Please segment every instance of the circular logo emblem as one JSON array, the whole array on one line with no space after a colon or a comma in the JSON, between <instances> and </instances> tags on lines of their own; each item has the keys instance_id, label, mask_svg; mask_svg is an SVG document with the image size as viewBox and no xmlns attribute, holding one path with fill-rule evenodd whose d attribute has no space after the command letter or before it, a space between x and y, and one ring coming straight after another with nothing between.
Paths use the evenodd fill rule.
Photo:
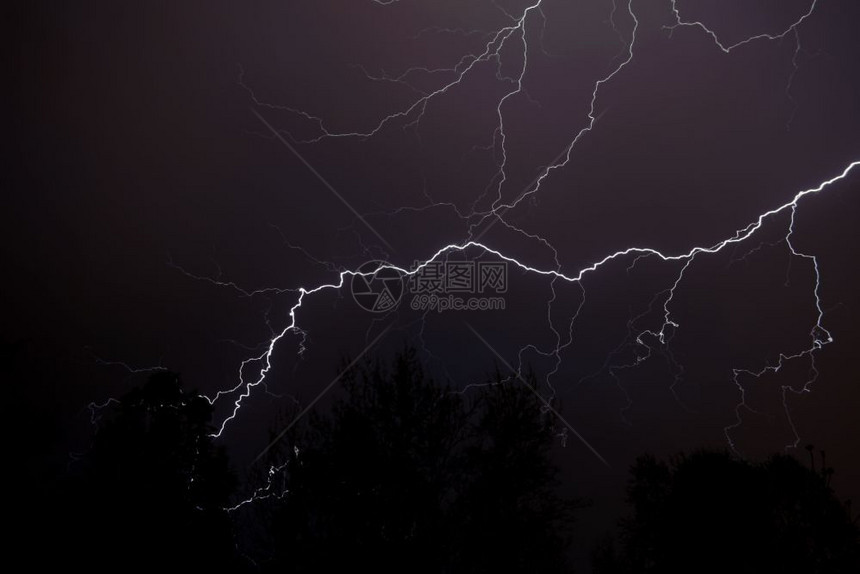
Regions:
<instances>
[{"instance_id":1,"label":"circular logo emblem","mask_svg":"<svg viewBox=\"0 0 860 574\"><path fill-rule=\"evenodd\" d=\"M361 265L351 279L350 288L354 300L361 308L371 312L378 313L386 312L395 309L400 302L404 289L403 278L400 271L391 267L389 263L379 260L371 260Z\"/></svg>"}]
</instances>

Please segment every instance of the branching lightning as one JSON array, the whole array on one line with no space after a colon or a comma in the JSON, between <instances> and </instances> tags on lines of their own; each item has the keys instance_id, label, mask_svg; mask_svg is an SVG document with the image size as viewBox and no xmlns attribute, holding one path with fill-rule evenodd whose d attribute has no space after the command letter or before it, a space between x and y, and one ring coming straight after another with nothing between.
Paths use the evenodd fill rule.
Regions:
<instances>
[{"instance_id":1,"label":"branching lightning","mask_svg":"<svg viewBox=\"0 0 860 574\"><path fill-rule=\"evenodd\" d=\"M664 319L661 329L657 332L643 331L638 338L646 334L654 335L663 343L666 339L666 329L670 327L677 329L681 326L671 319L670 305L686 271L697 256L718 253L727 246L745 241L761 228L768 218L788 210L793 214L785 240L790 242L790 237L793 232L794 217L799 201L805 196L820 192L835 182L845 178L851 170L860 165L860 161L855 161L847 166L840 174L821 183L816 187L798 192L792 200L759 216L755 221L717 244L707 247L697 246L682 254L665 254L655 249L646 247L631 247L611 254L571 275L566 275L556 270L533 267L477 241L446 245L412 270L394 265L382 265L370 271L364 272L346 270L340 273L337 281L310 288L300 287L298 300L289 310L290 324L272 339L265 352L259 356L247 359L241 365L239 371L240 382L232 389L218 392L210 401L214 403L219 397L245 389L234 404L235 408L230 416L225 419L214 436L220 436L226 426L238 413L242 400L249 396L252 388L263 382L271 366L270 359L277 343L290 332L302 333L297 323L297 315L306 297L327 290L341 290L347 278L357 275L368 277L383 269L393 269L407 277L413 275L434 261L449 253L475 248L516 266L525 272L573 283L581 283L585 276L598 270L609 262L627 257L654 256L665 262L679 261L684 263L673 284L663 305ZM819 297L820 277L817 260L814 256L798 252L792 247L792 254L813 261L816 279L814 291L818 318L811 332L812 340L811 348L797 355L784 356L785 360L807 355L833 340L821 323L823 316ZM254 381L245 382L243 374L246 366L258 362L263 365ZM779 369L778 365L767 369Z\"/></svg>"},{"instance_id":2,"label":"branching lightning","mask_svg":"<svg viewBox=\"0 0 860 574\"><path fill-rule=\"evenodd\" d=\"M670 305L686 271L697 257L720 252L728 246L744 242L760 229L769 218L787 211L791 211L791 221L785 236L789 246L794 228L794 217L801 199L809 195L819 193L834 183L845 178L855 168L860 167L860 160L850 163L840 174L821 182L818 186L798 192L790 201L760 215L756 220L727 238L711 246L698 246L679 254L665 254L649 247L631 247L611 254L571 275L566 275L556 270L536 268L481 243L472 241L444 246L413 270L386 264L369 272L343 271L335 282L311 288L299 288L299 298L289 311L290 324L272 340L264 354L245 360L239 370L239 383L233 389L221 391L209 400L213 403L220 397L241 391L232 411L213 436L218 437L238 414L243 400L250 396L253 388L263 383L271 367L271 358L277 343L291 332L302 333L297 324L297 315L306 297L327 290L341 290L347 278L356 275L370 276L384 268L393 269L407 277L448 253L475 248L504 260L526 272L580 285L586 275L596 272L609 262L628 257L654 256L665 262L684 262L670 289L663 305L663 323L659 331L642 331L636 338L637 344L648 347L643 341L644 335L656 336L663 344L666 340L666 329L670 327L676 329L681 326L671 318ZM735 381L741 392L741 401L736 409L739 426L741 409L748 408L745 402L743 389L737 382L737 377L742 373L758 377L768 371L778 371L787 361L804 357L812 357L814 374L814 352L834 340L822 324L823 316L819 294L820 276L817 259L813 256L798 251L791 245L793 255L812 261L815 272L814 294L817 313L817 319L810 332L811 343L809 348L792 355L781 355L777 364L766 366L757 372L735 369ZM263 365L253 380L245 381L243 372L246 366L257 362ZM782 386L783 396L788 392L806 392L815 379L814 375L804 385L801 391L794 391L791 386ZM732 446L730 431L736 424L725 429L727 438ZM646 360L649 355L637 359L636 363ZM790 417L789 407L785 404L786 414ZM798 436L792 446L796 446L800 440Z\"/></svg>"},{"instance_id":3,"label":"branching lightning","mask_svg":"<svg viewBox=\"0 0 860 574\"><path fill-rule=\"evenodd\" d=\"M769 40L774 40L781 39L792 33L796 33L798 27L807 19L812 15L815 10L818 0L812 0L808 9L802 16L781 32L776 34L763 33L746 38L733 44L727 44L719 39L717 33L700 21L685 21L681 15L677 5L677 0L670 0L672 5L672 10L677 22L664 28L671 31L681 27L692 27L699 28L712 38L716 46L725 53L727 54L740 47L762 39Z\"/></svg>"},{"instance_id":4,"label":"branching lightning","mask_svg":"<svg viewBox=\"0 0 860 574\"><path fill-rule=\"evenodd\" d=\"M541 235L513 224L504 216L527 198L534 197L552 174L568 165L579 142L598 125L601 93L634 62L639 22L630 0L626 3L625 16L630 22L629 39L617 27L621 9L612 0L606 23L624 46L610 68L594 82L587 108L580 111L585 125L572 132L557 156L537 171L533 180L519 194L507 194L509 150L506 129L506 107L519 96L532 100L525 85L534 43L545 54L544 35L547 19L542 0L533 1L516 14L498 7L507 16L505 25L493 31L435 27L424 29L413 36L413 41L430 34L456 35L481 41L481 48L441 68L416 65L399 72L370 73L366 67L358 66L368 81L405 85L415 97L405 106L370 122L370 127L336 130L323 118L309 111L262 101L241 75L238 81L256 107L290 113L314 128L316 135L295 142L310 145L336 138L366 139L380 136L388 127L419 128L429 106L452 91L481 66L496 66L496 80L507 87L495 104L495 126L486 149L497 159L496 171L466 211L453 203L436 201L425 187L426 204L400 207L384 214L393 217L405 212L419 213L436 208L452 210L465 226L464 236L439 248L411 269L387 263L371 270L346 269L312 258L337 276L335 280L314 286L246 288L221 278L192 274L171 261L167 263L189 276L234 291L243 298L266 294L293 294L297 298L289 309L286 327L276 329L263 350L239 363L236 385L206 398L213 405L227 399L230 404L228 415L219 422L212 437L220 437L239 416L246 399L265 382L271 370L273 354L283 339L296 336L301 354L305 346L307 328L301 321L302 307L309 298L324 292L340 292L354 276L368 277L386 268L408 278L432 263L469 249L505 262L524 273L547 278L552 292L546 304L546 320L555 345L543 348L533 343L520 348L516 376L520 376L526 351L553 360L545 381L552 398L556 393L553 379L560 371L563 352L574 344L574 326L587 299L583 279L614 262L626 262L628 272L645 259L659 260L672 270L671 280L652 299L648 309L627 321L627 337L606 359L601 369L578 382L606 373L614 379L626 400L621 417L632 401L615 373L641 364L658 351L666 357L674 372L673 394L684 370L673 358L669 342L681 326L672 313L675 297L697 260L743 244L779 215L790 215L783 239L793 258L808 263L814 272L813 296L817 318L809 331L809 346L796 353L781 353L776 361L757 370L736 368L731 371L740 399L735 409L736 421L723 429L730 447L737 448L731 433L742 424L744 411L755 412L747 403L742 377L756 378L781 370L789 361L809 360L810 376L799 389L787 383L781 386L783 408L795 437L787 447L796 447L800 440L788 404L788 394L806 394L818 375L814 353L834 340L823 324L824 314L820 297L821 275L817 256L800 250L792 242L797 212L805 198L822 192L860 167L860 160L851 162L841 171L813 187L796 192L790 200L760 214L751 223L709 246L695 246L678 253L665 252L646 246L632 246L610 253L573 273L563 273L557 249ZM761 33L733 43L725 42L703 22L685 20L675 0L669 0L674 23L662 27L670 34L683 27L698 30L712 39L715 47L726 55L752 43L792 38L795 43L791 74L785 91L789 99L801 49L799 27L814 14L819 1L811 0L808 10L781 32ZM537 266L496 249L482 239L490 227L498 223L552 253L554 267ZM553 304L558 300L556 285L563 283L575 286L580 292L578 307L563 327L553 322ZM273 488L277 475L285 469L285 464L269 468L266 484L228 510L234 511L253 501L284 495ZM502 74L503 50L515 48L519 58L513 74ZM638 325L656 307L660 310L660 325L645 329ZM412 80L418 76L440 82L432 90L419 89ZM630 361L615 362L621 351L632 346L635 352ZM398 0L371 0L382 7L395 4ZM529 33L533 25L539 33Z\"/></svg>"}]
</instances>

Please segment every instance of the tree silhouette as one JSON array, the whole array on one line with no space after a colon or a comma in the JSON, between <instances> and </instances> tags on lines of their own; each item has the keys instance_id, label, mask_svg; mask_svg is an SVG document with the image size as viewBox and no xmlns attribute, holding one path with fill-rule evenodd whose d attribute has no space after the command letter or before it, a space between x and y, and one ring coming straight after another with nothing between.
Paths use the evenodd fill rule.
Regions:
<instances>
[{"instance_id":1,"label":"tree silhouette","mask_svg":"<svg viewBox=\"0 0 860 574\"><path fill-rule=\"evenodd\" d=\"M334 405L332 417L313 416L309 431L299 442L299 450L291 453L288 492L275 526L278 532L278 560L296 571L326 570L349 563L403 565L410 555L420 555L429 569L435 552L425 546L440 537L442 502L452 481L444 474L450 470L442 461L449 455L463 425L459 399L425 379L413 356L400 355L390 372L377 362L360 370L350 370L342 377L348 397Z\"/></svg>"},{"instance_id":2,"label":"tree silhouette","mask_svg":"<svg viewBox=\"0 0 860 574\"><path fill-rule=\"evenodd\" d=\"M595 561L595 571L599 573L634 572L638 573L713 572L847 573L860 571L857 530L846 507L835 496L829 486L830 469L815 472L788 455L776 455L760 465L740 460L725 452L700 451L690 455L677 457L668 464L649 456L640 457L633 467L628 499L633 511L632 517L621 522L621 548L608 543L599 551Z\"/></svg>"},{"instance_id":3,"label":"tree silhouette","mask_svg":"<svg viewBox=\"0 0 860 574\"><path fill-rule=\"evenodd\" d=\"M106 414L106 420L95 436L92 448L84 460L82 480L72 492L78 497L77 518L88 530L79 542L89 565L118 568L181 566L198 568L236 565L230 520L223 510L236 484L224 450L212 446L211 405L197 394L183 391L178 374L161 372L152 375L144 386L123 396L116 407Z\"/></svg>"},{"instance_id":4,"label":"tree silhouette","mask_svg":"<svg viewBox=\"0 0 860 574\"><path fill-rule=\"evenodd\" d=\"M517 380L503 383L500 373L496 373L493 385L489 386L480 398L476 427L466 453L467 465L465 471L468 479L455 508L457 514L457 572L555 572L566 571L565 555L574 511L581 503L560 497L556 490L558 469L552 461L550 451L554 437L553 421L532 392ZM528 385L535 386L534 376L529 376Z\"/></svg>"},{"instance_id":5,"label":"tree silhouette","mask_svg":"<svg viewBox=\"0 0 860 574\"><path fill-rule=\"evenodd\" d=\"M556 470L549 457L553 434L536 398L516 381L503 383L499 377L471 402L428 378L411 349L398 354L390 368L377 361L352 369L344 375L345 396L334 405L331 416L313 415L306 431L294 435L288 461L287 492L275 517L275 555L271 563L272 570L284 567L296 572L368 567L375 571L446 572L548 571L564 566L565 537L574 504L558 496L555 489Z\"/></svg>"}]
</instances>

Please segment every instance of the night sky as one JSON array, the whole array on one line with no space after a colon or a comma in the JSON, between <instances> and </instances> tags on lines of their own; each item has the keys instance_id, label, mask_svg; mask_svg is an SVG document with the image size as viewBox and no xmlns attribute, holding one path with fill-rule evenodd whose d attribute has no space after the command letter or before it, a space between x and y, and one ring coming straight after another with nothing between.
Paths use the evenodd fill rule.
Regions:
<instances>
[{"instance_id":1,"label":"night sky","mask_svg":"<svg viewBox=\"0 0 860 574\"><path fill-rule=\"evenodd\" d=\"M181 372L186 383L211 396L240 384L240 365L247 384L269 363L264 383L221 396L215 407L219 426L243 391L251 391L220 437L243 477L283 411L311 404L346 358L415 346L437 380L465 393L494 369L531 368L572 431L559 438L558 453L570 491L596 501L581 518L597 534L618 518L629 463L644 451L664 455L700 446L727 447L750 459L813 443L837 470L833 485L842 497L860 498L860 379L858 375L860 163L860 91L860 4L852 0L714 1L664 1L302 0L289 2L26 3L7 11L3 146L3 343L27 341L35 372L4 409L21 430L54 421L25 448L33 473L62 467L88 443L92 402L99 404L140 384L155 366ZM435 262L507 263L504 310L415 311L406 277L398 307L380 314L361 309L347 287L298 296L378 259L408 270L448 246ZM669 259L734 238L745 238L691 258ZM583 270L631 247L641 250L612 258L572 282ZM800 192L832 183L791 203Z\"/></svg>"}]
</instances>

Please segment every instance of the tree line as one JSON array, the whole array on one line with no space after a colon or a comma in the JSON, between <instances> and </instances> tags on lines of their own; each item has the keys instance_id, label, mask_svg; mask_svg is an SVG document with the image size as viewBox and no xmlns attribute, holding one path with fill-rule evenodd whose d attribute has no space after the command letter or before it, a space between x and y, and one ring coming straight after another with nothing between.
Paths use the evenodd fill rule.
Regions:
<instances>
[{"instance_id":1,"label":"tree line","mask_svg":"<svg viewBox=\"0 0 860 574\"><path fill-rule=\"evenodd\" d=\"M73 561L97 570L177 567L243 572L321 572L372 568L378 572L570 572L569 550L576 541L576 514L587 502L560 494L560 470L552 454L559 430L552 415L532 391L533 375L523 381L496 373L476 392L463 395L431 379L412 350L406 349L389 362L372 359L344 371L339 396L330 408L311 412L267 453L259 476L273 481L265 499L249 504L240 523L229 509L245 495L225 450L212 441L212 407L206 399L184 388L179 374L158 371L105 412L88 452L72 467L57 494L54 515L55 547ZM857 521L830 488L831 469L781 454L759 463L742 460L727 452L701 451L663 461L650 456L640 457L631 469L628 494L629 511L615 531L593 550L594 573L751 572L860 572ZM272 467L280 469L273 478L266 475Z\"/></svg>"}]
</instances>

